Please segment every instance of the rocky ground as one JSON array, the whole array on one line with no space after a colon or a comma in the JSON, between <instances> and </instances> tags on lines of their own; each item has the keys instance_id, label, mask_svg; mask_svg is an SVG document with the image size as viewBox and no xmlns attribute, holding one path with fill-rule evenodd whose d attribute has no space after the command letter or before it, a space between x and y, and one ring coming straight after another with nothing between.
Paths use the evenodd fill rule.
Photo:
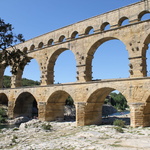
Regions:
<instances>
[{"instance_id":1,"label":"rocky ground","mask_svg":"<svg viewBox=\"0 0 150 150\"><path fill-rule=\"evenodd\" d=\"M128 126L125 128L123 128L123 134L117 131L115 126L111 125L99 125L101 126L93 125L80 127L76 127L75 122L41 122L36 119L34 119L26 123L22 123L19 128L7 129L2 129L0 132L0 149L7 150L11 149L12 150L150 150L150 127L146 128L132 128Z\"/></svg>"}]
</instances>

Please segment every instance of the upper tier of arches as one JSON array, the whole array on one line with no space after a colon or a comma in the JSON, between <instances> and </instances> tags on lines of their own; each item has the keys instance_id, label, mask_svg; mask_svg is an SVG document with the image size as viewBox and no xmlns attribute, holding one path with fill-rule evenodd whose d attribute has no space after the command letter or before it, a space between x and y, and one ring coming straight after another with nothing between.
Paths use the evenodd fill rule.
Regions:
<instances>
[{"instance_id":1,"label":"upper tier of arches","mask_svg":"<svg viewBox=\"0 0 150 150\"><path fill-rule=\"evenodd\" d=\"M24 51L25 52L32 52L36 50L39 50L46 47L52 46L66 42L70 40L74 40L85 36L99 32L106 32L107 30L111 30L115 28L125 27L123 26L128 25L135 23L139 23L137 22L143 21L142 17L148 14L150 15L150 9L147 3L146 8L144 2L139 2L134 4L122 8L99 15L86 20L81 21L77 23L70 25L54 31L48 33L38 37L32 39L27 41L24 43L18 45L18 48ZM146 20L150 19L149 15L145 20ZM150 1L146 2L149 3L149 2Z\"/></svg>"}]
</instances>

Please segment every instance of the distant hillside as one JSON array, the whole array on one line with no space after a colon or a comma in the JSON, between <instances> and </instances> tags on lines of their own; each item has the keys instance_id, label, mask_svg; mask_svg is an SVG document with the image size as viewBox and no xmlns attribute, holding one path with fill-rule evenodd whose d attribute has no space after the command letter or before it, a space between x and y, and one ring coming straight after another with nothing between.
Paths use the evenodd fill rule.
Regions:
<instances>
[{"instance_id":1,"label":"distant hillside","mask_svg":"<svg viewBox=\"0 0 150 150\"><path fill-rule=\"evenodd\" d=\"M24 78L22 80L22 84L23 86L27 86L40 85L40 82L38 81L31 80ZM11 77L9 76L4 76L3 83L3 87L8 88L10 88Z\"/></svg>"}]
</instances>

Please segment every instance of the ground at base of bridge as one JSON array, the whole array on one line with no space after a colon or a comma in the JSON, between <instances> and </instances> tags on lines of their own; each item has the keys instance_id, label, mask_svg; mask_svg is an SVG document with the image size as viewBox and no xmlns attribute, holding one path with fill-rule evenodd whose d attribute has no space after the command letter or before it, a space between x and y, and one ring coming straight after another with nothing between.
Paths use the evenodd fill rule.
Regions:
<instances>
[{"instance_id":1,"label":"ground at base of bridge","mask_svg":"<svg viewBox=\"0 0 150 150\"><path fill-rule=\"evenodd\" d=\"M65 150L105 150L103 149L112 150L138 150L136 149L145 150L150 150L150 127L144 128L138 127L140 128L132 128L126 125L126 128L121 128L123 129L123 133L117 131L116 126L110 125L100 125L102 126L93 125L78 127L77 128L75 122L43 122L36 119L31 120L31 121L21 124L19 128L6 129L2 129L0 133L0 149L7 150L7 149L16 150L32 150L30 149L39 150L60 150L58 149Z\"/></svg>"}]
</instances>

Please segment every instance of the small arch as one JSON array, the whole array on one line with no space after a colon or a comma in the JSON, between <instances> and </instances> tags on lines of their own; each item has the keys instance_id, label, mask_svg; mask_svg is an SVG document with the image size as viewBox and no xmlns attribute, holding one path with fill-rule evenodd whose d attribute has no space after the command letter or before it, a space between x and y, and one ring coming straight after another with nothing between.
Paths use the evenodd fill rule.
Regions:
<instances>
[{"instance_id":1,"label":"small arch","mask_svg":"<svg viewBox=\"0 0 150 150\"><path fill-rule=\"evenodd\" d=\"M138 16L138 20L141 21L147 20L150 19L150 12L146 10L144 11L142 11Z\"/></svg>"},{"instance_id":2,"label":"small arch","mask_svg":"<svg viewBox=\"0 0 150 150\"><path fill-rule=\"evenodd\" d=\"M31 93L27 92L24 92L20 94L16 100L14 110L14 118L16 117L23 116L30 117L28 118L38 117L38 110L37 103L35 98Z\"/></svg>"},{"instance_id":3,"label":"small arch","mask_svg":"<svg viewBox=\"0 0 150 150\"><path fill-rule=\"evenodd\" d=\"M28 49L27 47L24 47L23 50L24 53L27 53Z\"/></svg>"},{"instance_id":4,"label":"small arch","mask_svg":"<svg viewBox=\"0 0 150 150\"><path fill-rule=\"evenodd\" d=\"M36 50L35 49L35 45L33 43L30 47L30 51Z\"/></svg>"},{"instance_id":5,"label":"small arch","mask_svg":"<svg viewBox=\"0 0 150 150\"><path fill-rule=\"evenodd\" d=\"M54 40L52 39L50 39L47 44L49 46L54 45Z\"/></svg>"},{"instance_id":6,"label":"small arch","mask_svg":"<svg viewBox=\"0 0 150 150\"><path fill-rule=\"evenodd\" d=\"M110 24L107 22L106 22L102 24L100 28L101 31L105 31L110 29Z\"/></svg>"},{"instance_id":7,"label":"small arch","mask_svg":"<svg viewBox=\"0 0 150 150\"><path fill-rule=\"evenodd\" d=\"M76 31L74 31L71 36L71 39L74 39L79 37L78 32Z\"/></svg>"},{"instance_id":8,"label":"small arch","mask_svg":"<svg viewBox=\"0 0 150 150\"><path fill-rule=\"evenodd\" d=\"M66 40L65 36L63 35L61 35L59 39L59 42L65 42Z\"/></svg>"},{"instance_id":9,"label":"small arch","mask_svg":"<svg viewBox=\"0 0 150 150\"><path fill-rule=\"evenodd\" d=\"M85 33L87 35L95 33L94 32L94 28L91 26L90 26L86 28Z\"/></svg>"},{"instance_id":10,"label":"small arch","mask_svg":"<svg viewBox=\"0 0 150 150\"><path fill-rule=\"evenodd\" d=\"M43 48L44 46L43 42L41 42L38 44L38 48Z\"/></svg>"},{"instance_id":11,"label":"small arch","mask_svg":"<svg viewBox=\"0 0 150 150\"><path fill-rule=\"evenodd\" d=\"M129 19L127 17L124 17L120 18L120 19L118 23L119 26L123 26L129 24Z\"/></svg>"}]
</instances>

